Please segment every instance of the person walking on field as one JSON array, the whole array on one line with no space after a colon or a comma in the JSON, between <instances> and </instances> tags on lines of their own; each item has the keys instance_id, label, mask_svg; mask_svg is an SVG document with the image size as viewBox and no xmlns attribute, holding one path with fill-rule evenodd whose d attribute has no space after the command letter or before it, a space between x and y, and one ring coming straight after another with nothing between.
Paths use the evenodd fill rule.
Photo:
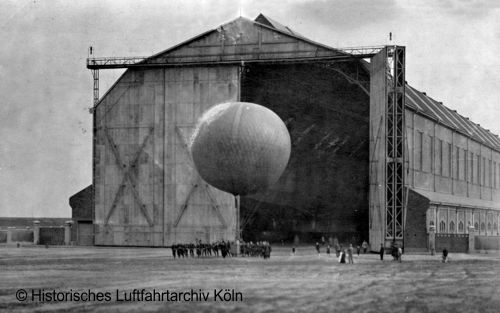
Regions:
<instances>
[{"instance_id":1,"label":"person walking on field","mask_svg":"<svg viewBox=\"0 0 500 313\"><path fill-rule=\"evenodd\" d=\"M380 246L379 254L380 256L380 260L383 261L384 255L384 247L382 243Z\"/></svg>"},{"instance_id":2,"label":"person walking on field","mask_svg":"<svg viewBox=\"0 0 500 313\"><path fill-rule=\"evenodd\" d=\"M349 247L347 250L348 258L348 262L349 264L353 264L353 255L354 249L351 243Z\"/></svg>"},{"instance_id":3,"label":"person walking on field","mask_svg":"<svg viewBox=\"0 0 500 313\"><path fill-rule=\"evenodd\" d=\"M316 246L315 244L316 248L316 250L318 254L319 257L320 253L320 246L318 242L316 242Z\"/></svg>"}]
</instances>

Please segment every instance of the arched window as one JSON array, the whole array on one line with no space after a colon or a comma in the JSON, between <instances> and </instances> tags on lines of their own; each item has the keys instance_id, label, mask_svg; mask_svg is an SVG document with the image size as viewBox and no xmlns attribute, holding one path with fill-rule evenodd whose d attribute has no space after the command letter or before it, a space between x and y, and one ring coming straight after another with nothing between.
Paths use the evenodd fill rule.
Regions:
<instances>
[{"instance_id":1,"label":"arched window","mask_svg":"<svg viewBox=\"0 0 500 313\"><path fill-rule=\"evenodd\" d=\"M491 231L492 229L491 226L492 226L490 222L488 224L488 231L492 232Z\"/></svg>"},{"instance_id":2,"label":"arched window","mask_svg":"<svg viewBox=\"0 0 500 313\"><path fill-rule=\"evenodd\" d=\"M447 232L446 231L446 225L444 221L441 221L440 224L439 228L441 233Z\"/></svg>"},{"instance_id":3,"label":"arched window","mask_svg":"<svg viewBox=\"0 0 500 313\"><path fill-rule=\"evenodd\" d=\"M485 226L484 222L482 223L481 224L481 231L485 231Z\"/></svg>"},{"instance_id":4,"label":"arched window","mask_svg":"<svg viewBox=\"0 0 500 313\"><path fill-rule=\"evenodd\" d=\"M452 221L451 220L449 227L450 233L454 233L455 231L455 223Z\"/></svg>"},{"instance_id":5,"label":"arched window","mask_svg":"<svg viewBox=\"0 0 500 313\"><path fill-rule=\"evenodd\" d=\"M479 224L476 222L474 225L474 228L477 232L479 229Z\"/></svg>"},{"instance_id":6,"label":"arched window","mask_svg":"<svg viewBox=\"0 0 500 313\"><path fill-rule=\"evenodd\" d=\"M464 225L462 221L460 221L458 226L458 230L459 232L463 232L464 230Z\"/></svg>"}]
</instances>

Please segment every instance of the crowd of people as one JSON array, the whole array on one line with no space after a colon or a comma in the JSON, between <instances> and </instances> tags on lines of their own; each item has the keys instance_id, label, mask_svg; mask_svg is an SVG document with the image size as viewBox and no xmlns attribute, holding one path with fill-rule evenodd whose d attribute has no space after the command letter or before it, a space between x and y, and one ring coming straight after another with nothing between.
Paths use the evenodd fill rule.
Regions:
<instances>
[{"instance_id":1,"label":"crowd of people","mask_svg":"<svg viewBox=\"0 0 500 313\"><path fill-rule=\"evenodd\" d=\"M222 256L223 258L235 256L237 247L235 243L223 240L211 243L204 243L196 238L195 243L182 244L174 243L171 247L173 258L185 258L192 257L190 258L198 257L196 258L205 257L217 257ZM246 257L261 257L265 259L271 258L270 257L272 249L268 241L255 242L257 243L249 242L241 242L239 245L239 255Z\"/></svg>"},{"instance_id":2,"label":"crowd of people","mask_svg":"<svg viewBox=\"0 0 500 313\"><path fill-rule=\"evenodd\" d=\"M218 257L220 256L224 258L236 256L238 247L237 243L222 240L211 243L204 243L196 238L195 243L181 244L173 244L171 247L173 258ZM367 251L368 245L366 241L354 248L351 243L347 249L336 242L331 246L322 241L322 243L316 242L315 249L319 256L321 252L321 247L326 245L326 252L327 256L331 255L332 250L334 251L339 263L345 263L354 264L353 256L356 251L359 257L361 249L365 255ZM272 248L269 242L265 241L253 242L246 242L242 241L239 245L239 255L243 257L261 257L265 259L270 258ZM403 249L397 244L393 244L390 251L394 261L402 262ZM386 249L382 243L379 250L380 260L383 260ZM443 249L442 262L444 263L448 262L448 249ZM296 254L296 248L292 247L292 255Z\"/></svg>"},{"instance_id":3,"label":"crowd of people","mask_svg":"<svg viewBox=\"0 0 500 313\"><path fill-rule=\"evenodd\" d=\"M361 250L363 250L363 253L366 254L368 246L368 244L365 240L361 245L357 245L355 249L351 243L348 248L345 248L337 242L334 243L333 248L338 259L339 263L347 263L352 264L354 263L353 256L356 250L358 257L360 254ZM325 245L324 239L322 239L322 243L316 242L315 247L318 257L321 253L321 246ZM326 252L327 256L330 256L332 249L329 243L326 246ZM292 254L295 254L295 246L292 250Z\"/></svg>"},{"instance_id":4,"label":"crowd of people","mask_svg":"<svg viewBox=\"0 0 500 313\"><path fill-rule=\"evenodd\" d=\"M271 258L270 257L270 256L272 249L270 243L266 241L263 241L259 242L255 242L257 243L249 242L248 243L242 242L240 245L240 252L242 256L255 257L261 257L265 259Z\"/></svg>"},{"instance_id":5,"label":"crowd of people","mask_svg":"<svg viewBox=\"0 0 500 313\"><path fill-rule=\"evenodd\" d=\"M195 243L181 244L176 244L171 245L172 254L174 259L176 258L199 257L217 257L221 256L224 258L233 256L231 249L231 242L222 240L212 243L204 243L200 240L195 240Z\"/></svg>"}]
</instances>

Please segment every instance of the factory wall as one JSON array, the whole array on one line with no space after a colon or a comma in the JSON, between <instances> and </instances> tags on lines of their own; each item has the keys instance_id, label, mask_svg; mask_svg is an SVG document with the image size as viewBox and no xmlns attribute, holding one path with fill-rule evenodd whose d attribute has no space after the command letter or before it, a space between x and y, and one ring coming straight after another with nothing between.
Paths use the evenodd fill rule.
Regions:
<instances>
[{"instance_id":1,"label":"factory wall","mask_svg":"<svg viewBox=\"0 0 500 313\"><path fill-rule=\"evenodd\" d=\"M498 236L500 232L500 208L498 204L500 199L500 153L493 149L415 112L407 110L406 115L407 146L409 161L407 184L416 191L426 196L430 201L426 214L426 230L431 226L436 226L436 248L449 245L458 251L467 251L463 242L463 235L468 234L470 226L474 226L479 236ZM409 217L416 208L408 204L407 226L410 221Z\"/></svg>"},{"instance_id":2,"label":"factory wall","mask_svg":"<svg viewBox=\"0 0 500 313\"><path fill-rule=\"evenodd\" d=\"M357 85L349 83L340 75L319 65L303 64L293 65L247 65L243 73L241 95L242 101L254 102L265 106L277 113L286 124L291 136L292 144L291 158L285 171L278 183L265 193L241 198L241 212L244 240L281 239L290 241L297 235L304 241L332 236L342 240L362 241L368 238L368 152L369 98Z\"/></svg>"},{"instance_id":3,"label":"factory wall","mask_svg":"<svg viewBox=\"0 0 500 313\"><path fill-rule=\"evenodd\" d=\"M500 153L449 128L407 109L406 117L408 150L410 148L409 159L410 165L407 183L412 187L434 192L469 198L496 202L500 201Z\"/></svg>"},{"instance_id":4,"label":"factory wall","mask_svg":"<svg viewBox=\"0 0 500 313\"><path fill-rule=\"evenodd\" d=\"M238 100L238 71L236 67L183 67L173 68L128 70L102 99L95 111L96 124L95 135L94 175L95 185L95 244L101 245L163 246L178 242L193 242L196 238L205 241L234 238L235 213L233 196L206 185L199 177L192 163L187 145L198 118L205 110L217 103Z\"/></svg>"}]
</instances>

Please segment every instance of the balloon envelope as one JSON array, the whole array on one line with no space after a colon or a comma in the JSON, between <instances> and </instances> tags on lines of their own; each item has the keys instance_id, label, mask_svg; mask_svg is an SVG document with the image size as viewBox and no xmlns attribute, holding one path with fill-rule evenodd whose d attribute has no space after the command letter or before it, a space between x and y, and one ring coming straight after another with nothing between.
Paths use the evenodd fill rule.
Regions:
<instances>
[{"instance_id":1,"label":"balloon envelope","mask_svg":"<svg viewBox=\"0 0 500 313\"><path fill-rule=\"evenodd\" d=\"M247 195L266 189L277 181L283 172L289 160L291 148L290 136L285 124L274 112L265 107L253 103L241 102L219 104L206 111L201 117L191 138L190 149L194 163L201 177L212 186L235 195Z\"/></svg>"}]
</instances>

